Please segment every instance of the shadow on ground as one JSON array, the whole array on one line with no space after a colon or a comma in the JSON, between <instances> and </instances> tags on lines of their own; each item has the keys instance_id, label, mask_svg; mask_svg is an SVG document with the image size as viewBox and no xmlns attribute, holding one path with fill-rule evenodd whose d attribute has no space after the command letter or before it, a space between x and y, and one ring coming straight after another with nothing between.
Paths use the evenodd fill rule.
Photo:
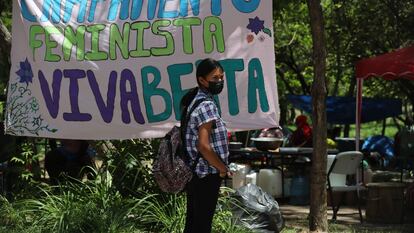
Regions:
<instances>
[{"instance_id":1,"label":"shadow on ground","mask_svg":"<svg viewBox=\"0 0 414 233\"><path fill-rule=\"evenodd\" d=\"M368 233L372 232L385 233L391 232L392 233L414 233L414 210L405 210L405 217L403 223L390 224L372 223L367 222L365 216L365 209L362 210L363 218L363 223L360 223L360 221L357 207L351 207L347 206L341 208L338 214L336 221L332 220L332 211L330 207L328 207L329 232L364 232ZM308 232L308 222L309 206L297 206L285 204L281 204L281 210L286 223L285 228L281 233Z\"/></svg>"}]
</instances>

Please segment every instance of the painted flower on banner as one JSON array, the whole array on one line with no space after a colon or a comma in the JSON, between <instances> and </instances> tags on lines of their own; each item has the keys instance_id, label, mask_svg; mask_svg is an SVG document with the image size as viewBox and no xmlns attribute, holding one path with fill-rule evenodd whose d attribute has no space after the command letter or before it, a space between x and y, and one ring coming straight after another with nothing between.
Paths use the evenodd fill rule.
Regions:
<instances>
[{"instance_id":1,"label":"painted flower on banner","mask_svg":"<svg viewBox=\"0 0 414 233\"><path fill-rule=\"evenodd\" d=\"M21 83L26 83L27 85L32 82L33 77L33 73L32 70L31 65L26 57L26 60L22 62L20 62L20 68L16 73L19 77L20 78L19 81Z\"/></svg>"},{"instance_id":2,"label":"painted flower on banner","mask_svg":"<svg viewBox=\"0 0 414 233\"><path fill-rule=\"evenodd\" d=\"M265 27L265 21L256 16L255 18L249 18L249 24L247 25L247 29L248 29L257 36L258 36L259 41L263 42L265 40L264 36L259 34L261 32L265 33L266 34L270 37L272 37L272 34L270 29ZM253 34L249 34L246 39L248 43L251 43L253 40Z\"/></svg>"},{"instance_id":3,"label":"painted flower on banner","mask_svg":"<svg viewBox=\"0 0 414 233\"><path fill-rule=\"evenodd\" d=\"M29 85L33 80L33 73L31 65L26 57L24 61L20 62L20 69L16 72L17 76L14 82L10 83L10 88L8 94L8 102L6 110L6 119L5 126L7 134L16 135L21 135L26 134L39 136L42 131L47 131L53 133L59 131L56 129L51 127L44 119L41 115L39 103L35 96L32 96L32 92Z\"/></svg>"},{"instance_id":4,"label":"painted flower on banner","mask_svg":"<svg viewBox=\"0 0 414 233\"><path fill-rule=\"evenodd\" d=\"M249 24L247 26L248 30L249 29L257 35L258 33L264 29L264 20L260 20L257 16L254 18L249 18Z\"/></svg>"}]
</instances>

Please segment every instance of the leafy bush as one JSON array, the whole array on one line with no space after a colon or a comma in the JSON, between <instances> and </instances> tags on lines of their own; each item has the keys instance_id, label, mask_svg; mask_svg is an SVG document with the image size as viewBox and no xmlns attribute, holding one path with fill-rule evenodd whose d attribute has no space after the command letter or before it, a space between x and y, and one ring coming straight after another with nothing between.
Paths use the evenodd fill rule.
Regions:
<instances>
[{"instance_id":1,"label":"leafy bush","mask_svg":"<svg viewBox=\"0 0 414 233\"><path fill-rule=\"evenodd\" d=\"M181 194L177 195L168 195L164 194L162 195L155 195L145 200L147 208L141 213L141 218L146 227L146 230L163 233L174 233L183 232L185 224L186 208L186 196ZM239 205L238 201L226 193L231 190L227 188L222 188L222 195L219 196L218 205L213 222L212 232L217 233L249 233L250 231L242 226L236 225L236 221L231 210L237 205Z\"/></svg>"},{"instance_id":2,"label":"leafy bush","mask_svg":"<svg viewBox=\"0 0 414 233\"><path fill-rule=\"evenodd\" d=\"M31 190L32 197L17 195L23 200L10 203L4 199L0 199L0 208L5 211L0 212L0 232L61 233L84 232L101 233L154 232L167 233L182 232L184 228L186 209L186 195L172 195L161 193L153 180L151 172L150 162L158 148L157 140L125 140L113 142L114 148L105 158L103 166L100 171L96 171L95 179L84 182L68 178L66 182L54 187L41 185L34 187L35 183L31 182L27 190ZM243 233L248 231L237 225L231 210L236 202L228 195L220 195L219 203L213 223L213 232Z\"/></svg>"},{"instance_id":3,"label":"leafy bush","mask_svg":"<svg viewBox=\"0 0 414 233\"><path fill-rule=\"evenodd\" d=\"M1 196L0 197L0 210L1 208L0 215L0 226L6 226L15 227L23 224L23 220L22 216L18 213L9 201L5 198Z\"/></svg>"},{"instance_id":4,"label":"leafy bush","mask_svg":"<svg viewBox=\"0 0 414 233\"><path fill-rule=\"evenodd\" d=\"M50 190L43 189L44 196L39 199L28 199L21 202L19 207L25 217L31 219L31 225L41 227L43 232L63 232L67 233L90 232L104 233L111 232L138 232L140 222L137 216L132 215L135 209L142 209L142 204L145 199L140 200L123 198L113 185L111 175L107 172L102 174L98 174L96 180L83 183L75 180L71 182L63 184Z\"/></svg>"},{"instance_id":5,"label":"leafy bush","mask_svg":"<svg viewBox=\"0 0 414 233\"><path fill-rule=\"evenodd\" d=\"M132 140L112 141L114 147L104 159L103 169L107 169L112 174L114 185L123 196L136 196L140 193L157 193L159 190L153 179L151 172L151 164L152 160L155 156L156 151L158 151L159 142L158 140L136 139Z\"/></svg>"},{"instance_id":6,"label":"leafy bush","mask_svg":"<svg viewBox=\"0 0 414 233\"><path fill-rule=\"evenodd\" d=\"M0 233L38 233L42 232L40 227L36 226L29 226L24 214L20 210L14 203L10 203L5 197L0 196Z\"/></svg>"},{"instance_id":7,"label":"leafy bush","mask_svg":"<svg viewBox=\"0 0 414 233\"><path fill-rule=\"evenodd\" d=\"M170 195L162 194L154 195L146 194L143 196L150 196L145 201L145 205L146 207L141 214L141 219L148 230L163 233L183 232L184 228L185 221L186 207L186 200L184 195Z\"/></svg>"}]
</instances>

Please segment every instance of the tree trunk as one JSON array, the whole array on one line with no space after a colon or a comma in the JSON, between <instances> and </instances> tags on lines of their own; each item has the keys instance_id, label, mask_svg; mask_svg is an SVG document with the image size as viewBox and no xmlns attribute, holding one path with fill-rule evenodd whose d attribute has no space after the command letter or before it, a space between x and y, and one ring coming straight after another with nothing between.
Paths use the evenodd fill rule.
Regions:
<instances>
[{"instance_id":1,"label":"tree trunk","mask_svg":"<svg viewBox=\"0 0 414 233\"><path fill-rule=\"evenodd\" d=\"M1 19L0 20L0 52L1 56L0 59L0 63L5 66L6 70L4 77L0 77L0 79L5 78L3 79L8 79L9 77L9 72L11 64L10 58L11 44L11 34L3 23Z\"/></svg>"},{"instance_id":2,"label":"tree trunk","mask_svg":"<svg viewBox=\"0 0 414 233\"><path fill-rule=\"evenodd\" d=\"M320 0L307 0L309 10L311 31L312 32L313 46L314 79L312 87L312 91L313 113L312 117L313 127L313 151L311 172L310 197L310 206L309 227L311 231L322 232L327 232L328 228L327 215L327 205L326 200L327 196L326 191L326 174L327 152L327 147L326 140L327 136L326 117L326 103L325 101L327 92L326 87L325 73L326 65L326 48L324 24Z\"/></svg>"}]
</instances>

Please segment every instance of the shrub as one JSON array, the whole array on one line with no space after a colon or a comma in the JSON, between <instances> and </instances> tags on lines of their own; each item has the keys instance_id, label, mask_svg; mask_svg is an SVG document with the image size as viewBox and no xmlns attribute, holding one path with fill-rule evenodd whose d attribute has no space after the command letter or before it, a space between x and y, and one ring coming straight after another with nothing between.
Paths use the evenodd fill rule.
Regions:
<instances>
[{"instance_id":1,"label":"shrub","mask_svg":"<svg viewBox=\"0 0 414 233\"><path fill-rule=\"evenodd\" d=\"M140 222L136 216L132 215L135 209L142 209L142 200L123 198L112 184L112 176L107 172L97 175L95 180L83 183L79 181L74 180L56 187L54 191L43 189L44 196L39 199L29 199L22 202L21 207L27 215L32 219L31 224L35 226L41 226L43 232L63 232L67 233L90 232L102 233L113 232L131 232L138 231Z\"/></svg>"}]
</instances>

